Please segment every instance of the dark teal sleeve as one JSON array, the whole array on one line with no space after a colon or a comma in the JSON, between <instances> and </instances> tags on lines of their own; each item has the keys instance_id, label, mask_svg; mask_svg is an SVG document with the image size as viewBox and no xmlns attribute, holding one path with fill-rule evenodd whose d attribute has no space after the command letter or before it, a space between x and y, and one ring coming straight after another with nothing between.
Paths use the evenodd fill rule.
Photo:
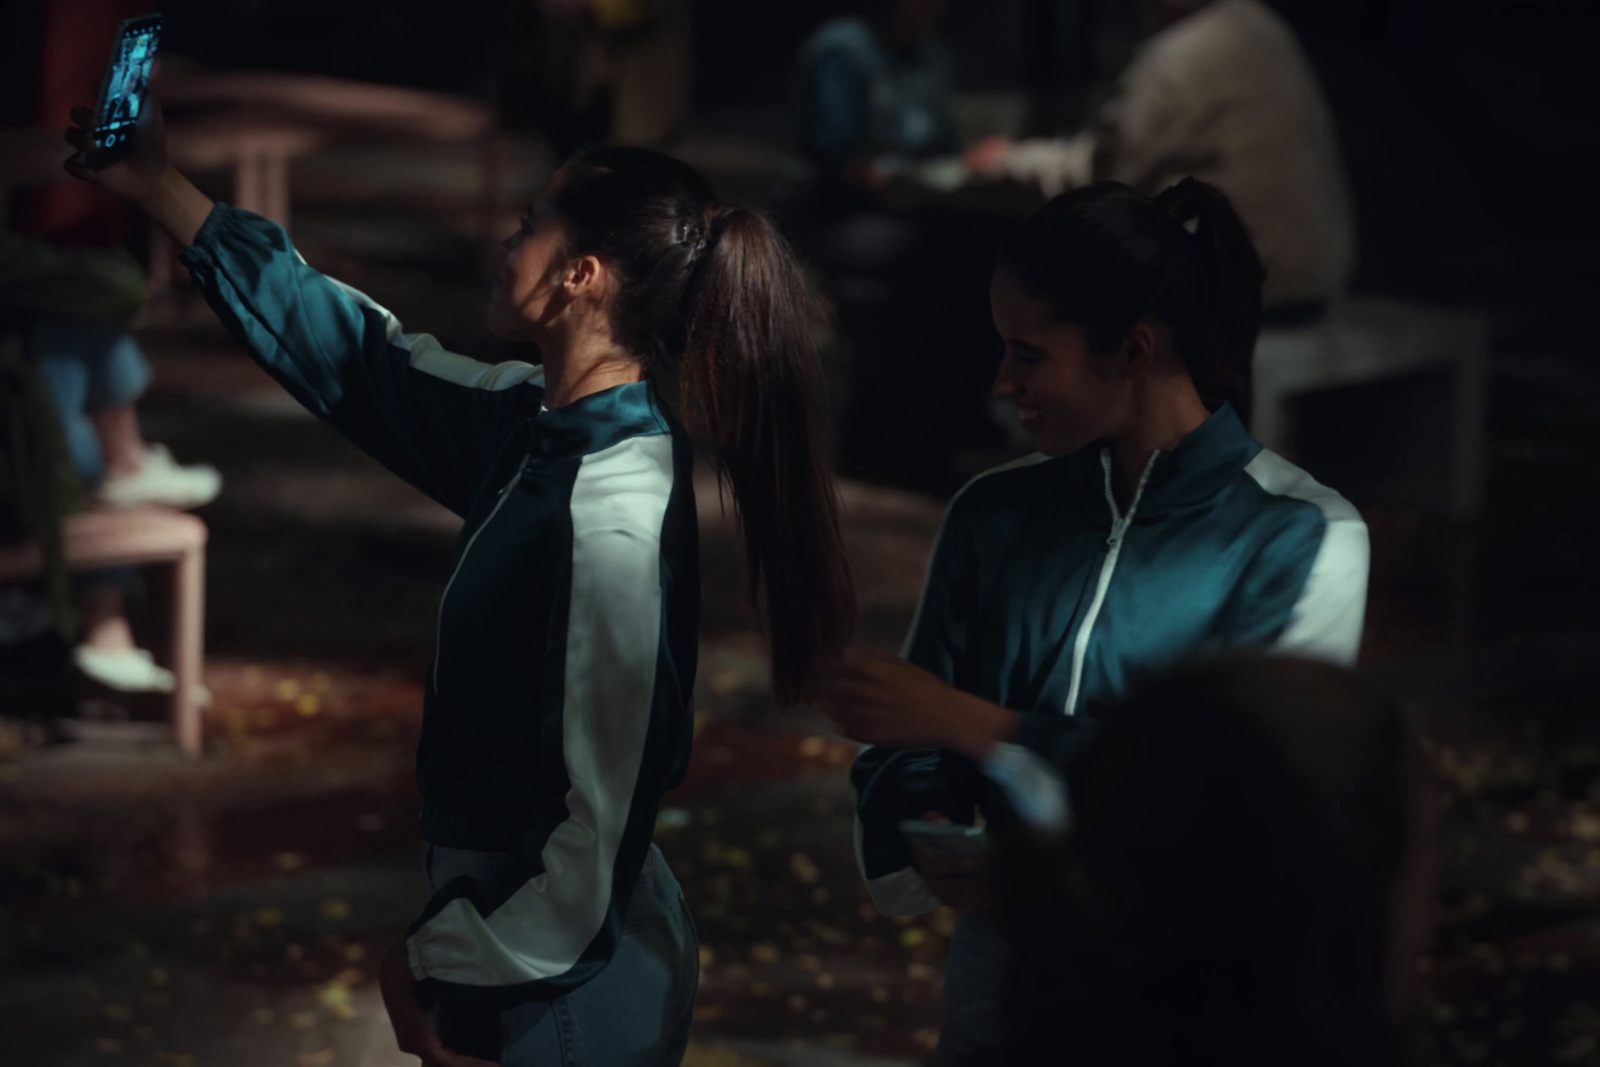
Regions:
<instances>
[{"instance_id":1,"label":"dark teal sleeve","mask_svg":"<svg viewBox=\"0 0 1600 1067\"><path fill-rule=\"evenodd\" d=\"M979 790L979 774L971 760L945 749L872 746L859 755L850 774L857 796L859 859L862 874L871 889L876 881L912 866L911 851L897 824L936 810L958 823L972 824ZM972 611L970 566L957 508L959 497L947 514L935 548L922 595L903 653L905 659L951 682L957 678L966 652Z\"/></svg>"},{"instance_id":2,"label":"dark teal sleeve","mask_svg":"<svg viewBox=\"0 0 1600 1067\"><path fill-rule=\"evenodd\" d=\"M248 354L310 411L333 426L394 473L456 513L466 515L494 459L518 421L539 410L544 397L542 368L525 363L487 364L444 350L430 334L405 334L394 316L359 292L316 271L304 262L281 226L254 214L218 204L181 258L219 318Z\"/></svg>"}]
</instances>

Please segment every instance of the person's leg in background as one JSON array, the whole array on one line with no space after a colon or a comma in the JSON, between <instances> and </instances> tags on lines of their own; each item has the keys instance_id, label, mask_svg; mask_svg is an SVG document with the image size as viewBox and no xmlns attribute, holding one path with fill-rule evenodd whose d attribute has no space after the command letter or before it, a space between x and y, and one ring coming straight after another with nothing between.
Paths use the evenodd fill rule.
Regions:
<instances>
[{"instance_id":1,"label":"person's leg in background","mask_svg":"<svg viewBox=\"0 0 1600 1067\"><path fill-rule=\"evenodd\" d=\"M191 508L211 501L220 489L220 477L212 467L177 467L162 448L144 443L133 404L151 384L149 365L131 336L69 320L49 319L35 323L32 340L33 358L53 398L72 460L81 480L103 500L125 506L152 503ZM137 569L118 568L86 573L78 579L81 640L72 657L82 672L97 682L125 692L170 692L176 683L172 672L157 665L148 651L138 647L126 614L127 596L139 586Z\"/></svg>"},{"instance_id":2,"label":"person's leg in background","mask_svg":"<svg viewBox=\"0 0 1600 1067\"><path fill-rule=\"evenodd\" d=\"M208 465L178 466L164 446L144 441L135 404L152 382L149 364L131 335L71 320L45 318L34 325L32 351L56 401L61 422L81 478L103 504L116 507L133 507L152 504L187 509L202 506L214 499L222 487L219 473Z\"/></svg>"}]
</instances>

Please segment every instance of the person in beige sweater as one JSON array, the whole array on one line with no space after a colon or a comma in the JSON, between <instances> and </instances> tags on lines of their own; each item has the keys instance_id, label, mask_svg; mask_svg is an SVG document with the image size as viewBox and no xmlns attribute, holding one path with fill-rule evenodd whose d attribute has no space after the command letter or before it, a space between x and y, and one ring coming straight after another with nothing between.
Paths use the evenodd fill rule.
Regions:
<instances>
[{"instance_id":1,"label":"person in beige sweater","mask_svg":"<svg viewBox=\"0 0 1600 1067\"><path fill-rule=\"evenodd\" d=\"M1151 194L1190 174L1222 188L1244 218L1267 270L1264 298L1269 312L1284 311L1286 320L1312 316L1349 283L1355 256L1354 213L1329 109L1309 63L1288 25L1260 0L1146 0L1144 15L1154 29L1122 76L1119 91L1088 130L1070 139L984 142L969 152L968 162L978 173L1038 184L1046 195L1109 178Z\"/></svg>"}]
</instances>

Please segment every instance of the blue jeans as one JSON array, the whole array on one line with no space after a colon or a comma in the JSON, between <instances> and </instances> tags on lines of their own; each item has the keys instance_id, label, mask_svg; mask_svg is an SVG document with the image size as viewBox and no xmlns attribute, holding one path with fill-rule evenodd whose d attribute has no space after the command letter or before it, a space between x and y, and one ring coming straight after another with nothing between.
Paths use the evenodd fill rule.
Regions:
<instances>
[{"instance_id":1,"label":"blue jeans","mask_svg":"<svg viewBox=\"0 0 1600 1067\"><path fill-rule=\"evenodd\" d=\"M131 404L147 391L153 374L137 342L129 334L68 318L40 317L32 324L31 357L52 397L71 461L84 485L94 487L105 477L105 459L97 431L90 417L95 412ZM122 567L86 572L78 578L85 585L115 585L127 590L137 586L138 568Z\"/></svg>"},{"instance_id":2,"label":"blue jeans","mask_svg":"<svg viewBox=\"0 0 1600 1067\"><path fill-rule=\"evenodd\" d=\"M32 358L52 396L75 469L86 485L95 486L104 476L105 460L91 414L102 410L132 404L150 387L151 369L135 339L124 333L65 318L40 318L34 323L31 340Z\"/></svg>"},{"instance_id":3,"label":"blue jeans","mask_svg":"<svg viewBox=\"0 0 1600 1067\"><path fill-rule=\"evenodd\" d=\"M682 891L657 846L651 845L634 891L613 958L598 975L574 991L552 1001L527 1002L499 1012L441 1004L437 1010L438 1031L447 1048L500 1061L503 1067L678 1067L687 1047L699 972L698 939ZM493 865L495 854L432 847L429 864L430 892L456 877Z\"/></svg>"},{"instance_id":4,"label":"blue jeans","mask_svg":"<svg viewBox=\"0 0 1600 1067\"><path fill-rule=\"evenodd\" d=\"M994 1063L996 1051L1006 1039L1000 999L1007 976L1009 950L991 915L978 910L961 916L952 937L947 960L943 1007L937 1056L940 1067L961 1067L969 1063Z\"/></svg>"}]
</instances>

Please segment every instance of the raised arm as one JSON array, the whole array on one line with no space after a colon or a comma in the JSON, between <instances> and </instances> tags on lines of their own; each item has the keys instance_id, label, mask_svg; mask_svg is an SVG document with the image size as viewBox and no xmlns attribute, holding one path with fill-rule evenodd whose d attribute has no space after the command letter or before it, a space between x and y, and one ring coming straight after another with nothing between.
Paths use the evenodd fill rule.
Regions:
<instances>
[{"instance_id":1,"label":"raised arm","mask_svg":"<svg viewBox=\"0 0 1600 1067\"><path fill-rule=\"evenodd\" d=\"M361 293L312 269L299 255L284 229L264 218L212 201L169 165L159 107L151 103L125 155L111 161L91 147L81 126L68 131L67 140L83 151L65 164L69 172L139 205L183 247L182 258L219 317L247 352L314 414L329 422L389 469L458 514L468 511L488 470L518 420L538 411L544 398L542 368L519 362L490 365L447 351L429 334L406 334L394 316ZM77 108L73 118L86 125L89 112Z\"/></svg>"}]
</instances>

